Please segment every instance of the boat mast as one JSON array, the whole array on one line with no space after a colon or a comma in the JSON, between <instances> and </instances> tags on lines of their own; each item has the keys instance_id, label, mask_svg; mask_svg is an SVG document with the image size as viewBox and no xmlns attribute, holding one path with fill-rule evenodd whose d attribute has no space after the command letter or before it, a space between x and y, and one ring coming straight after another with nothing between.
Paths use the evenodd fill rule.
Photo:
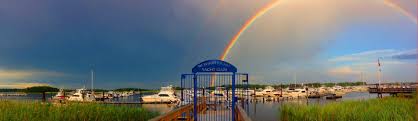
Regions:
<instances>
[{"instance_id":1,"label":"boat mast","mask_svg":"<svg viewBox=\"0 0 418 121\"><path fill-rule=\"evenodd\" d=\"M94 92L94 84L93 86L94 82L94 71L95 70L91 69L91 91Z\"/></svg>"},{"instance_id":2,"label":"boat mast","mask_svg":"<svg viewBox=\"0 0 418 121\"><path fill-rule=\"evenodd\" d=\"M297 80L296 73L294 73L294 88L296 88L296 83L297 85L296 80Z\"/></svg>"}]
</instances>

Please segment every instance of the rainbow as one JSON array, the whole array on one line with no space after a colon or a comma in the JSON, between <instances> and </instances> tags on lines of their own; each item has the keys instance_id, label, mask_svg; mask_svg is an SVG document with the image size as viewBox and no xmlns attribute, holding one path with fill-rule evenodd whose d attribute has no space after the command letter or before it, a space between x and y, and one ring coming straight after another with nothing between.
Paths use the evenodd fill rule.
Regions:
<instances>
[{"instance_id":1,"label":"rainbow","mask_svg":"<svg viewBox=\"0 0 418 121\"><path fill-rule=\"evenodd\" d=\"M402 14L407 17L411 20L416 24L417 24L417 16L410 12L409 12L404 8L394 2L390 0L384 0L384 3L385 5L390 7L398 11Z\"/></svg>"},{"instance_id":2,"label":"rainbow","mask_svg":"<svg viewBox=\"0 0 418 121\"><path fill-rule=\"evenodd\" d=\"M266 13L271 9L278 5L278 4L280 0L274 0L270 2L257 11L256 13L247 20L239 30L237 34L232 38L225 49L224 50L223 54L221 55L220 60L225 60L226 57L231 49L235 44L239 38L245 31L247 29L260 17ZM211 80L211 86L214 86L214 83L216 79L216 75L214 74L213 73Z\"/></svg>"},{"instance_id":3,"label":"rainbow","mask_svg":"<svg viewBox=\"0 0 418 121\"><path fill-rule=\"evenodd\" d=\"M220 60L225 60L233 46L235 45L237 41L244 32L260 17L279 4L280 0L273 0L273 1L266 5L256 12L256 14L255 14L248 19L239 30L233 37L229 42L225 49L220 57ZM417 16L409 12L405 9L390 0L384 0L384 4L398 11L410 19L416 24L417 24Z\"/></svg>"},{"instance_id":4,"label":"rainbow","mask_svg":"<svg viewBox=\"0 0 418 121\"><path fill-rule=\"evenodd\" d=\"M271 9L278 5L280 1L281 0L274 0L264 6L260 9L252 16L247 20L239 30L237 34L234 35L232 39L231 39L220 57L220 60L225 60L225 59L229 53L231 49L235 44L242 34L243 33L260 17L264 15L266 13Z\"/></svg>"}]
</instances>

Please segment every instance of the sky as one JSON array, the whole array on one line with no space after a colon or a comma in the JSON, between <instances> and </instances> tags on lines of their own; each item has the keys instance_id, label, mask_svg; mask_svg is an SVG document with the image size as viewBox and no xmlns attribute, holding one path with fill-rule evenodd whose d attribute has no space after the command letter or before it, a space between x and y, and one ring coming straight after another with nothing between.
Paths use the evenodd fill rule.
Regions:
<instances>
[{"instance_id":1,"label":"sky","mask_svg":"<svg viewBox=\"0 0 418 121\"><path fill-rule=\"evenodd\" d=\"M162 0L142 1L128 0L124 1L98 0L87 1L83 0L62 1L48 0L30 1L0 0L0 88L20 88L39 85L49 85L61 88L79 88L84 85L90 86L90 70L95 69L95 87L109 89L126 87L143 88L156 88L166 85L179 83L181 73L190 73L194 65L209 59L218 59L230 40L252 14L271 0L254 0L235 1L209 0L200 1L192 0ZM236 66L239 72L249 73L251 83L260 84L298 83L359 81L363 74L363 80L369 83L377 83L377 61L379 57L382 64L382 81L387 82L416 81L417 24L403 12L385 4L383 0L317 0L313 1L299 0L282 0L278 5L256 20L243 34L231 50L226 60ZM390 0L412 15L417 15L417 0Z\"/></svg>"}]
</instances>

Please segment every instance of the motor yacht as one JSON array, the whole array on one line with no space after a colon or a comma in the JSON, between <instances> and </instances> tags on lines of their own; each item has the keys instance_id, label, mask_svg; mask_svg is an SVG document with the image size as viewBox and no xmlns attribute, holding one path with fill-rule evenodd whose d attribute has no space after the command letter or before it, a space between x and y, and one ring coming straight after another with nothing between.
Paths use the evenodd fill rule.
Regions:
<instances>
[{"instance_id":1,"label":"motor yacht","mask_svg":"<svg viewBox=\"0 0 418 121\"><path fill-rule=\"evenodd\" d=\"M228 95L227 95L225 90L224 87L216 87L214 91L211 93L210 100L212 102L224 102L228 100Z\"/></svg>"},{"instance_id":2,"label":"motor yacht","mask_svg":"<svg viewBox=\"0 0 418 121\"><path fill-rule=\"evenodd\" d=\"M265 89L259 92L255 92L257 93L254 95L259 96L273 96L274 94L273 95L274 89L274 88L270 86L267 86Z\"/></svg>"},{"instance_id":3,"label":"motor yacht","mask_svg":"<svg viewBox=\"0 0 418 121\"><path fill-rule=\"evenodd\" d=\"M286 95L287 96L293 98L305 98L307 97L307 93L306 89L289 89L285 92L287 92Z\"/></svg>"},{"instance_id":4,"label":"motor yacht","mask_svg":"<svg viewBox=\"0 0 418 121\"><path fill-rule=\"evenodd\" d=\"M80 89L76 89L76 92L70 96L69 96L68 100L70 101L74 101L89 102L95 101L95 99L94 95L86 90L87 89L82 88Z\"/></svg>"},{"instance_id":5,"label":"motor yacht","mask_svg":"<svg viewBox=\"0 0 418 121\"><path fill-rule=\"evenodd\" d=\"M63 93L65 93L63 89L59 89L59 91L55 96L54 95L52 99L55 100L64 100L65 98L65 94Z\"/></svg>"},{"instance_id":6,"label":"motor yacht","mask_svg":"<svg viewBox=\"0 0 418 121\"><path fill-rule=\"evenodd\" d=\"M175 92L172 87L173 86L168 86L166 87L161 87L161 89L159 93L157 94L145 96L140 98L143 103L175 103L180 101L178 97L176 96Z\"/></svg>"}]
</instances>

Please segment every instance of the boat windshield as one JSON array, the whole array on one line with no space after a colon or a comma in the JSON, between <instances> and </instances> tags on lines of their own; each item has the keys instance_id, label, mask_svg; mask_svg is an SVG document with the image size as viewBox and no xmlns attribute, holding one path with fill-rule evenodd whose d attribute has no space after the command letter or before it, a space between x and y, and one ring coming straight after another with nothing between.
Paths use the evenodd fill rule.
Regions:
<instances>
[{"instance_id":1,"label":"boat windshield","mask_svg":"<svg viewBox=\"0 0 418 121\"><path fill-rule=\"evenodd\" d=\"M160 97L169 97L169 95L167 94L159 94Z\"/></svg>"},{"instance_id":2,"label":"boat windshield","mask_svg":"<svg viewBox=\"0 0 418 121\"><path fill-rule=\"evenodd\" d=\"M223 94L213 94L216 96L223 96Z\"/></svg>"}]
</instances>

